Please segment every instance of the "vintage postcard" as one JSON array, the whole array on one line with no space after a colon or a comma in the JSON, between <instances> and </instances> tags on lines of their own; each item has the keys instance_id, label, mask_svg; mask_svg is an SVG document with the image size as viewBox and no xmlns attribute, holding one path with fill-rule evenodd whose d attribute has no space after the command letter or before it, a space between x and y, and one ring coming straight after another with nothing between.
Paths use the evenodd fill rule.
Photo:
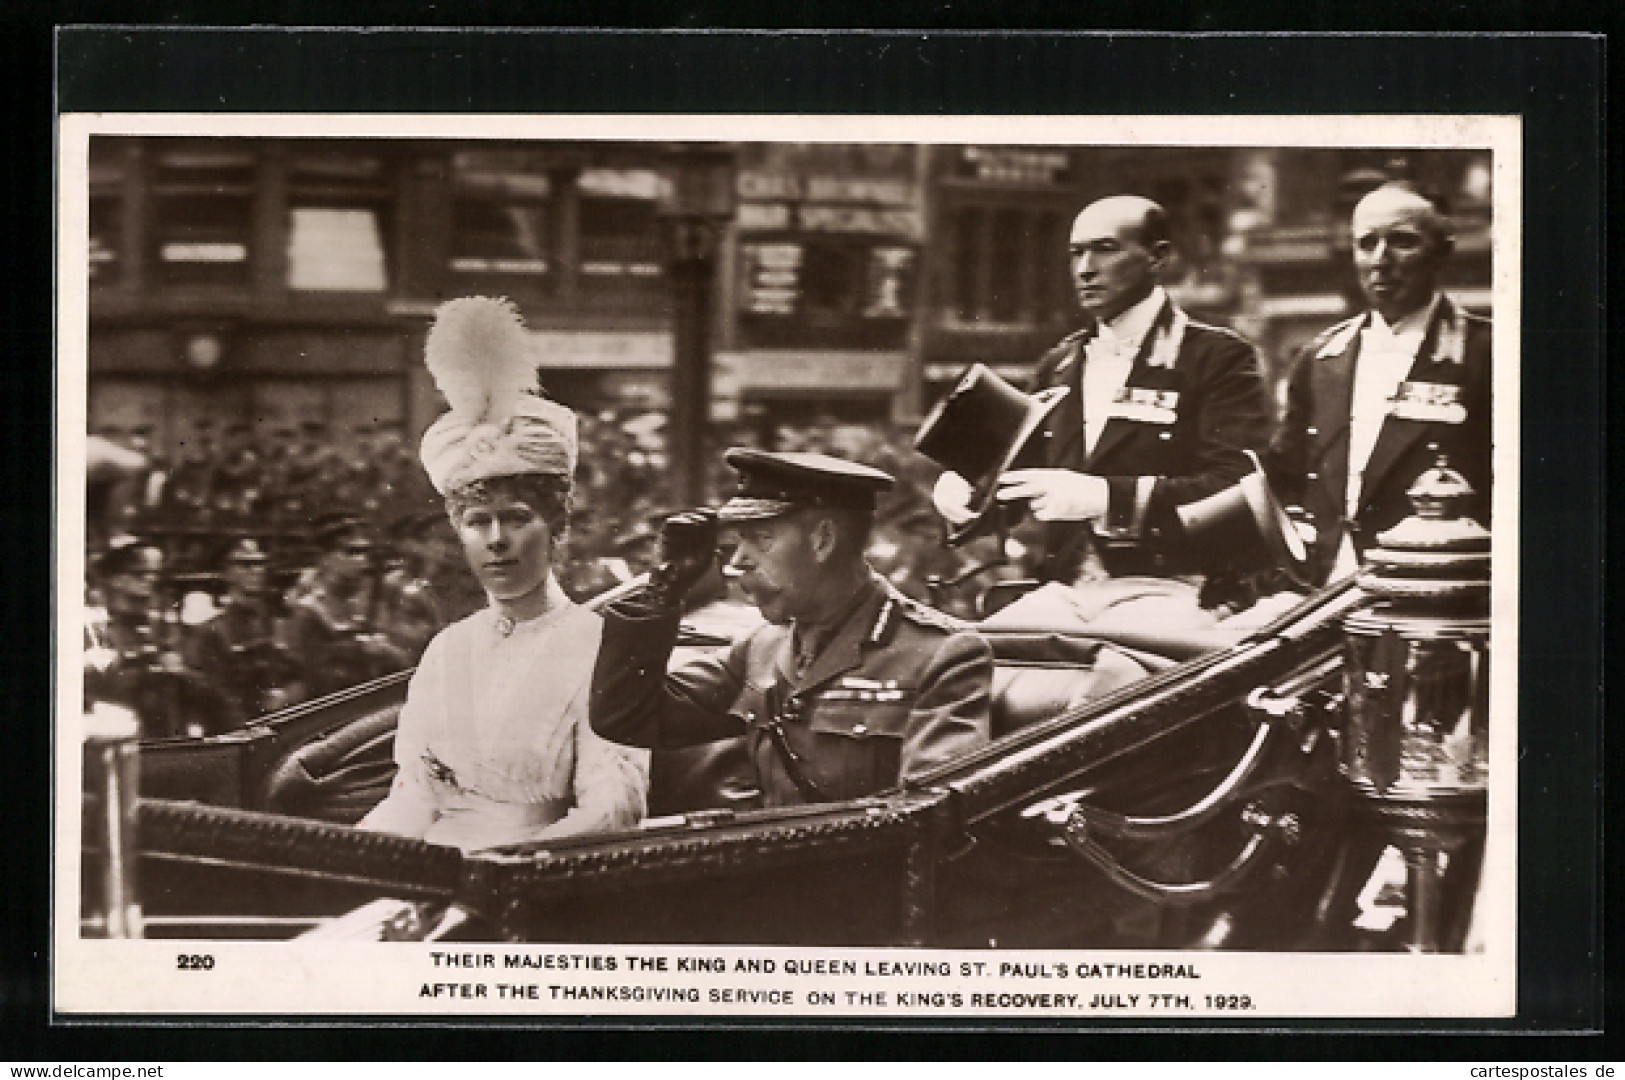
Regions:
<instances>
[{"instance_id":1,"label":"vintage postcard","mask_svg":"<svg viewBox=\"0 0 1625 1080\"><path fill-rule=\"evenodd\" d=\"M66 114L59 117L54 1002L58 1016L408 1015L435 1018L779 1017L832 1022L1170 1021L1507 1017L1516 1013L1521 120L1503 116L359 116Z\"/></svg>"}]
</instances>

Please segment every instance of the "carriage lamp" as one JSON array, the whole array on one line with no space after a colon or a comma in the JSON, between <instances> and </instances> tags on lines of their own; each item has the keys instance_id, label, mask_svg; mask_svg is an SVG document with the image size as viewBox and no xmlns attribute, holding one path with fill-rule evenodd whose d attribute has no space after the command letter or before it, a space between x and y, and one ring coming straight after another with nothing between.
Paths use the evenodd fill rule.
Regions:
<instances>
[{"instance_id":1,"label":"carriage lamp","mask_svg":"<svg viewBox=\"0 0 1625 1080\"><path fill-rule=\"evenodd\" d=\"M1473 489L1442 455L1408 490L1414 514L1378 536L1358 582L1375 603L1344 618L1346 710L1340 740L1340 772L1353 793L1359 818L1377 837L1401 851L1406 867L1407 948L1414 952L1461 951L1465 940L1483 856L1487 809L1490 533L1461 512Z\"/></svg>"}]
</instances>

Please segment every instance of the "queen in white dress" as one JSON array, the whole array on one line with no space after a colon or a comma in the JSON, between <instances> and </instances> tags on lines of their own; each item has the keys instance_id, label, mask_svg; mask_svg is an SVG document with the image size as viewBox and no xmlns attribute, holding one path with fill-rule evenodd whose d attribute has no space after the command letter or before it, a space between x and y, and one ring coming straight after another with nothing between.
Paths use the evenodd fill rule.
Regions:
<instances>
[{"instance_id":1,"label":"queen in white dress","mask_svg":"<svg viewBox=\"0 0 1625 1080\"><path fill-rule=\"evenodd\" d=\"M505 302L470 297L442 305L426 346L430 370L453 408L425 433L421 454L427 473L442 494L472 570L490 597L491 605L441 631L429 644L411 681L395 739L398 773L388 796L361 821L359 826L472 850L632 826L645 814L648 755L596 737L587 720L587 696L601 632L600 617L568 599L552 573L553 554L567 524L576 454L575 416L567 408L535 395L535 362L516 312Z\"/></svg>"}]
</instances>

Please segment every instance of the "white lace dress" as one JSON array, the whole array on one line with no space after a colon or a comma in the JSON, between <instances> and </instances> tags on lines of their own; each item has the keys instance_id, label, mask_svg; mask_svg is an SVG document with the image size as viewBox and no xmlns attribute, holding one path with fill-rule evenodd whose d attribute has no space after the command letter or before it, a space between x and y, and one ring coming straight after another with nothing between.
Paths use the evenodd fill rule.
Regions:
<instances>
[{"instance_id":1,"label":"white lace dress","mask_svg":"<svg viewBox=\"0 0 1625 1080\"><path fill-rule=\"evenodd\" d=\"M551 607L543 616L505 627L491 606L445 628L430 642L411 681L396 734L395 757L400 768L389 795L362 820L358 827L404 835L470 850L631 826L645 815L648 780L648 752L612 744L593 733L587 719L588 690L602 630L601 617L571 602L550 578Z\"/></svg>"}]
</instances>

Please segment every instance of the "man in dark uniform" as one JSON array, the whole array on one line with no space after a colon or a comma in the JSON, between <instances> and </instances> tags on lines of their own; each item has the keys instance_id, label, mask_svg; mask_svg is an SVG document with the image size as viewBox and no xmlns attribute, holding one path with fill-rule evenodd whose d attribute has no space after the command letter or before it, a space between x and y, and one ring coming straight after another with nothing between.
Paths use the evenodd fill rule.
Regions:
<instances>
[{"instance_id":1,"label":"man in dark uniform","mask_svg":"<svg viewBox=\"0 0 1625 1080\"><path fill-rule=\"evenodd\" d=\"M1097 200L1077 215L1070 236L1070 265L1079 302L1091 321L1040 359L1034 390L1064 385L1071 391L1051 413L1041 433L1043 467L1013 470L1000 478L999 499L1028 502L1034 518L1046 524L1040 579L1070 585L1136 577L1134 587L1085 590L1091 610L1148 588L1178 602L1195 599L1194 583L1157 585L1147 579L1191 578L1203 569L1202 555L1185 544L1175 508L1216 493L1254 470L1248 451L1263 452L1269 435L1270 402L1253 346L1233 332L1194 321L1173 303L1158 281L1173 255L1167 215L1158 204L1134 195ZM951 471L939 481L932 501L954 525L970 520L970 485Z\"/></svg>"},{"instance_id":2,"label":"man in dark uniform","mask_svg":"<svg viewBox=\"0 0 1625 1080\"><path fill-rule=\"evenodd\" d=\"M377 606L377 625L390 641L415 661L422 653L428 642L447 622L428 576L437 554L437 545L429 535L445 517L444 511L436 510L409 515L393 523L388 531L393 550L393 562L380 581L381 595Z\"/></svg>"},{"instance_id":3,"label":"man in dark uniform","mask_svg":"<svg viewBox=\"0 0 1625 1080\"><path fill-rule=\"evenodd\" d=\"M253 446L251 426L245 421L236 420L228 423L224 428L219 462L217 466L214 497L217 520L222 523L247 523L259 517L265 487L264 468Z\"/></svg>"},{"instance_id":4,"label":"man in dark uniform","mask_svg":"<svg viewBox=\"0 0 1625 1080\"><path fill-rule=\"evenodd\" d=\"M89 656L85 679L86 705L102 700L126 706L138 716L142 738L205 734L211 718L220 711L220 697L186 665L180 646L180 628L164 602L162 588L164 558L158 547L140 541L115 545L98 563L109 616L105 625L98 628L98 656Z\"/></svg>"},{"instance_id":5,"label":"man in dark uniform","mask_svg":"<svg viewBox=\"0 0 1625 1080\"><path fill-rule=\"evenodd\" d=\"M335 511L318 517L313 536L323 552L309 580L299 584L289 602L292 648L301 672L307 696L315 697L351 686L409 666L410 657L375 629L374 597L376 585L371 576L372 543L363 530L361 518L349 511Z\"/></svg>"},{"instance_id":6,"label":"man in dark uniform","mask_svg":"<svg viewBox=\"0 0 1625 1080\"><path fill-rule=\"evenodd\" d=\"M739 474L739 491L717 514L738 543L725 569L769 621L720 657L702 658L667 676L683 593L706 572L714 557L717 519L706 511L677 515L662 528L662 562L642 594L608 606L588 711L595 731L612 741L647 748L675 748L743 735L765 806L778 806L856 798L889 788L988 742L992 656L987 643L969 628L902 595L872 571L863 555L873 516L875 493L892 485L892 477L877 470L817 454L777 454L735 448L725 458Z\"/></svg>"},{"instance_id":7,"label":"man in dark uniform","mask_svg":"<svg viewBox=\"0 0 1625 1080\"><path fill-rule=\"evenodd\" d=\"M246 538L232 544L225 553L222 568L227 587L223 609L199 627L192 642L190 665L215 686L229 703L229 713L218 718L215 731L229 730L289 702L288 684L293 681L293 661L286 648L276 640L273 610L270 601L267 556L256 539Z\"/></svg>"},{"instance_id":8,"label":"man in dark uniform","mask_svg":"<svg viewBox=\"0 0 1625 1080\"><path fill-rule=\"evenodd\" d=\"M1438 277L1454 246L1450 222L1430 200L1407 186L1392 183L1376 189L1355 206L1352 222L1355 271L1369 309L1320 333L1297 357L1289 377L1287 411L1268 458L1270 478L1285 503L1302 509L1312 578L1318 584L1353 571L1376 535L1412 513L1406 493L1419 474L1435 464L1441 450L1476 490L1468 515L1489 522L1491 463L1491 328L1488 321L1465 313L1438 291Z\"/></svg>"}]
</instances>

